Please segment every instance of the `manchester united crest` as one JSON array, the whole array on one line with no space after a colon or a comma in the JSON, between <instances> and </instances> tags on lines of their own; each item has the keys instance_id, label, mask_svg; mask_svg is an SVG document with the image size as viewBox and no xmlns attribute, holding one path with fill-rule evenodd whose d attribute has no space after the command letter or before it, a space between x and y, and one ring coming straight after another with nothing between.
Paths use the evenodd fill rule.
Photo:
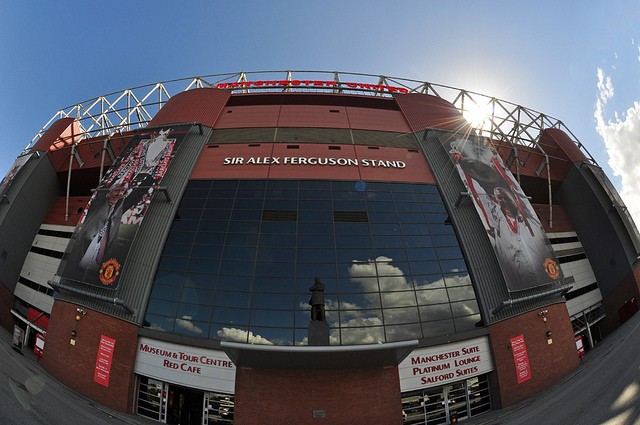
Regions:
<instances>
[{"instance_id":1,"label":"manchester united crest","mask_svg":"<svg viewBox=\"0 0 640 425\"><path fill-rule=\"evenodd\" d=\"M560 274L560 270L557 263L553 260L550 258L546 258L544 262L544 269L548 276L553 279L557 279L558 278Z\"/></svg>"},{"instance_id":2,"label":"manchester united crest","mask_svg":"<svg viewBox=\"0 0 640 425\"><path fill-rule=\"evenodd\" d=\"M119 275L119 271L121 266L117 260L112 258L104 262L101 267L99 271L99 276L100 280L104 285L108 286L113 284Z\"/></svg>"}]
</instances>

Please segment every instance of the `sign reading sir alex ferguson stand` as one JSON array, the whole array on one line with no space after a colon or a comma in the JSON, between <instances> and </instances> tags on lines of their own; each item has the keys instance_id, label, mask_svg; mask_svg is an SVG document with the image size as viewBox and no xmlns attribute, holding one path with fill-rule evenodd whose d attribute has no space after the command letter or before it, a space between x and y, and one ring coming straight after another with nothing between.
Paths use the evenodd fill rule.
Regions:
<instances>
[{"instance_id":1,"label":"sign reading sir alex ferguson stand","mask_svg":"<svg viewBox=\"0 0 640 425\"><path fill-rule=\"evenodd\" d=\"M59 275L67 279L109 289L116 289L133 239L142 222L152 197L167 169L172 157L185 133L174 128L163 128L141 132L132 139L109 169L87 205L61 263Z\"/></svg>"}]
</instances>

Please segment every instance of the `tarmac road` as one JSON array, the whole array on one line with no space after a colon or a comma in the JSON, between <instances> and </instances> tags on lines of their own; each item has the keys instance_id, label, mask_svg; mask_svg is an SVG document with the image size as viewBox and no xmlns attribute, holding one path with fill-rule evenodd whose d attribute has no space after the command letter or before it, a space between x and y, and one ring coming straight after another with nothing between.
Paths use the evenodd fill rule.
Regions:
<instances>
[{"instance_id":1,"label":"tarmac road","mask_svg":"<svg viewBox=\"0 0 640 425\"><path fill-rule=\"evenodd\" d=\"M4 329L0 328L0 425L54 425L87 424L96 425L157 424L157 422L147 420L133 415L127 415L115 412L90 400L66 387L47 374L37 362L35 356L31 352L19 353L12 349L12 336ZM73 373L73 368L70 364L69 373Z\"/></svg>"},{"instance_id":2,"label":"tarmac road","mask_svg":"<svg viewBox=\"0 0 640 425\"><path fill-rule=\"evenodd\" d=\"M506 425L640 425L640 313L637 313L587 354L580 367L552 389L510 408L496 411L465 421L465 425L477 425L481 424Z\"/></svg>"},{"instance_id":3,"label":"tarmac road","mask_svg":"<svg viewBox=\"0 0 640 425\"><path fill-rule=\"evenodd\" d=\"M588 353L580 367L552 389L507 409L493 411L461 422L467 425L640 425L640 313L638 313ZM138 416L119 413L92 401L62 385L43 370L29 351L21 354L13 350L11 334L0 328L0 425L62 425L75 424L108 425L141 424L148 425L158 423ZM70 364L70 373L74 370Z\"/></svg>"}]
</instances>

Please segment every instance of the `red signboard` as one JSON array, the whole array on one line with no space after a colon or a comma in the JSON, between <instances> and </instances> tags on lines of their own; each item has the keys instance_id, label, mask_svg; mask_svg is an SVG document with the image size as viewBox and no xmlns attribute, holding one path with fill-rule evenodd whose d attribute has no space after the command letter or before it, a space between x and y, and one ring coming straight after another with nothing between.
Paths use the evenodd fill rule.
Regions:
<instances>
[{"instance_id":1,"label":"red signboard","mask_svg":"<svg viewBox=\"0 0 640 425\"><path fill-rule=\"evenodd\" d=\"M44 347L44 335L40 333L37 333L34 345L34 352L39 361L42 356Z\"/></svg>"},{"instance_id":2,"label":"red signboard","mask_svg":"<svg viewBox=\"0 0 640 425\"><path fill-rule=\"evenodd\" d=\"M111 364L116 340L102 335L99 345L94 374L94 381L106 387L109 387L109 380Z\"/></svg>"},{"instance_id":3,"label":"red signboard","mask_svg":"<svg viewBox=\"0 0 640 425\"><path fill-rule=\"evenodd\" d=\"M510 339L511 348L514 359L517 377L518 384L531 379L531 371L526 347L523 334Z\"/></svg>"}]
</instances>

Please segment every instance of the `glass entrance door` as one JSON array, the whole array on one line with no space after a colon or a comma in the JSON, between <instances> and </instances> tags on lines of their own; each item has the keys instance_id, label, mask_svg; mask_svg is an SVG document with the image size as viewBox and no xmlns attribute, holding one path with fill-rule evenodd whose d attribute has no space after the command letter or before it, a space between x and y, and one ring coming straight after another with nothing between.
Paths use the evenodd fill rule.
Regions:
<instances>
[{"instance_id":1,"label":"glass entrance door","mask_svg":"<svg viewBox=\"0 0 640 425\"><path fill-rule=\"evenodd\" d=\"M491 405L487 377L484 375L442 386L402 394L402 400L404 424L423 425L435 425L455 423L491 409Z\"/></svg>"},{"instance_id":2,"label":"glass entrance door","mask_svg":"<svg viewBox=\"0 0 640 425\"><path fill-rule=\"evenodd\" d=\"M465 382L458 382L451 385L448 385L443 388L443 396L445 401L446 413L448 419L447 423L454 423L468 417L468 402L465 387Z\"/></svg>"}]
</instances>

